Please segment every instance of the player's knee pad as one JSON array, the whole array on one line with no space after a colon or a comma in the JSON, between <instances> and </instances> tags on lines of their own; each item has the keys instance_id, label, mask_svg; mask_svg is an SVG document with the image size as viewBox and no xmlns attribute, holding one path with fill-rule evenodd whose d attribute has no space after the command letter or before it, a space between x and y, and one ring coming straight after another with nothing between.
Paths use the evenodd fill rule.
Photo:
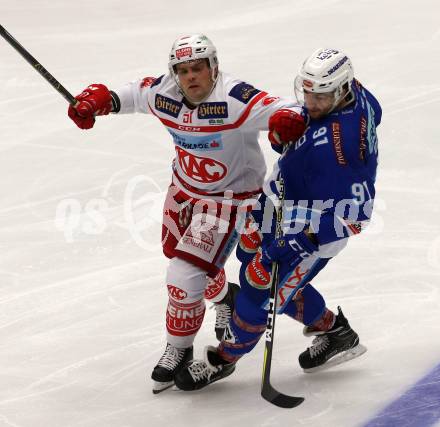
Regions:
<instances>
[{"instance_id":1,"label":"player's knee pad","mask_svg":"<svg viewBox=\"0 0 440 427\"><path fill-rule=\"evenodd\" d=\"M203 321L205 311L204 292L206 285L206 272L199 268L183 260L174 257L170 262L167 272L166 279L169 298L166 317L167 333L167 341L171 344L177 347L187 347L191 345Z\"/></svg>"},{"instance_id":2,"label":"player's knee pad","mask_svg":"<svg viewBox=\"0 0 440 427\"><path fill-rule=\"evenodd\" d=\"M311 325L318 319L321 317L325 309L325 301L321 294L309 283L298 292L293 300L289 302L286 308L285 313L306 325Z\"/></svg>"},{"instance_id":3,"label":"player's knee pad","mask_svg":"<svg viewBox=\"0 0 440 427\"><path fill-rule=\"evenodd\" d=\"M206 271L184 260L175 257L170 260L166 275L166 280L169 296L179 301L188 302L193 302L203 298L207 282L206 275Z\"/></svg>"}]
</instances>

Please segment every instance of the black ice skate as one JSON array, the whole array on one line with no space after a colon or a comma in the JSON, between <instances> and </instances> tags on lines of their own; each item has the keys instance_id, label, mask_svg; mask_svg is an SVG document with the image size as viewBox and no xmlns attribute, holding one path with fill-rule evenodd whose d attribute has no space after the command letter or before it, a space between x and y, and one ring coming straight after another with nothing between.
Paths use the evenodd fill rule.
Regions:
<instances>
[{"instance_id":1,"label":"black ice skate","mask_svg":"<svg viewBox=\"0 0 440 427\"><path fill-rule=\"evenodd\" d=\"M204 360L194 360L188 364L175 375L175 383L178 388L185 391L189 391L201 389L209 384L226 377L233 373L235 369L235 363L228 363L219 356L215 347L207 346L205 349Z\"/></svg>"},{"instance_id":2,"label":"black ice skate","mask_svg":"<svg viewBox=\"0 0 440 427\"><path fill-rule=\"evenodd\" d=\"M361 355L367 351L366 347L359 343L359 338L356 332L350 326L343 314L340 307L338 307L338 314L336 318L334 326L327 332L319 332L310 327L304 327L304 336L316 335L311 347L299 355L299 364L306 373L321 371L348 361Z\"/></svg>"},{"instance_id":3,"label":"black ice skate","mask_svg":"<svg viewBox=\"0 0 440 427\"><path fill-rule=\"evenodd\" d=\"M234 309L236 296L240 289L238 285L234 283L228 282L228 289L227 293L223 299L219 302L214 304L214 307L216 311L215 331L217 339L220 341L222 340L225 329L228 325Z\"/></svg>"},{"instance_id":4,"label":"black ice skate","mask_svg":"<svg viewBox=\"0 0 440 427\"><path fill-rule=\"evenodd\" d=\"M193 359L193 347L179 349L167 343L165 351L158 363L154 368L151 377L153 380L153 393L156 394L174 385L174 378L177 372L179 372L187 362Z\"/></svg>"}]
</instances>

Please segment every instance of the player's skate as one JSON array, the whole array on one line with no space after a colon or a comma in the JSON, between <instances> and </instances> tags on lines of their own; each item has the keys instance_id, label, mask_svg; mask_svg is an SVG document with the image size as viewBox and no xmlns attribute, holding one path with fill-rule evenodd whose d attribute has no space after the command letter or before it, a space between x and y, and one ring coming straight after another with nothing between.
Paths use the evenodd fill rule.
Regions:
<instances>
[{"instance_id":1,"label":"player's skate","mask_svg":"<svg viewBox=\"0 0 440 427\"><path fill-rule=\"evenodd\" d=\"M201 389L211 383L226 377L233 373L235 369L235 363L228 363L219 356L215 347L211 346L206 346L204 352L204 360L194 360L188 364L175 375L175 383L178 388L185 391L189 391Z\"/></svg>"},{"instance_id":2,"label":"player's skate","mask_svg":"<svg viewBox=\"0 0 440 427\"><path fill-rule=\"evenodd\" d=\"M156 394L174 385L174 378L177 372L179 372L185 364L193 358L193 347L180 349L175 347L168 343L167 344L165 351L158 363L154 368L151 377L153 380L153 393Z\"/></svg>"},{"instance_id":3,"label":"player's skate","mask_svg":"<svg viewBox=\"0 0 440 427\"><path fill-rule=\"evenodd\" d=\"M219 302L214 304L214 307L216 311L215 332L218 340L221 341L224 333L225 328L228 326L231 317L234 310L236 296L240 289L238 285L234 283L228 282L228 289L227 293L223 299Z\"/></svg>"},{"instance_id":4,"label":"player's skate","mask_svg":"<svg viewBox=\"0 0 440 427\"><path fill-rule=\"evenodd\" d=\"M325 332L319 332L310 327L304 327L304 336L316 335L311 347L299 355L299 363L305 372L309 373L324 370L342 363L357 357L366 352L366 347L359 343L359 338L356 332L351 328L340 307L338 307L338 314L336 317L335 323L329 331Z\"/></svg>"}]
</instances>

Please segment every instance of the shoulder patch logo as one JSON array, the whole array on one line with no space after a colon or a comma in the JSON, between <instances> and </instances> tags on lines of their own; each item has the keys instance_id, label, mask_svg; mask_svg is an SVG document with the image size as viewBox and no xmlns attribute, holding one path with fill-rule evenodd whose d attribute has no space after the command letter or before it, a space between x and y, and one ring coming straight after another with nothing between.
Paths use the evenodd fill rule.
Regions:
<instances>
[{"instance_id":1,"label":"shoulder patch logo","mask_svg":"<svg viewBox=\"0 0 440 427\"><path fill-rule=\"evenodd\" d=\"M156 78L154 82L152 83L150 87L152 87L156 86L160 84L164 76L164 75L159 76L161 77Z\"/></svg>"},{"instance_id":2,"label":"shoulder patch logo","mask_svg":"<svg viewBox=\"0 0 440 427\"><path fill-rule=\"evenodd\" d=\"M159 111L172 116L172 117L177 118L183 106L183 104L170 98L164 96L156 93L155 102L155 108Z\"/></svg>"},{"instance_id":3,"label":"shoulder patch logo","mask_svg":"<svg viewBox=\"0 0 440 427\"><path fill-rule=\"evenodd\" d=\"M149 87L155 82L156 78L152 77L146 77L142 80L141 84L141 88L148 87Z\"/></svg>"},{"instance_id":4,"label":"shoulder patch logo","mask_svg":"<svg viewBox=\"0 0 440 427\"><path fill-rule=\"evenodd\" d=\"M245 104L246 104L256 95L261 92L261 91L248 84L244 82L243 82L234 86L229 93L230 96Z\"/></svg>"}]
</instances>

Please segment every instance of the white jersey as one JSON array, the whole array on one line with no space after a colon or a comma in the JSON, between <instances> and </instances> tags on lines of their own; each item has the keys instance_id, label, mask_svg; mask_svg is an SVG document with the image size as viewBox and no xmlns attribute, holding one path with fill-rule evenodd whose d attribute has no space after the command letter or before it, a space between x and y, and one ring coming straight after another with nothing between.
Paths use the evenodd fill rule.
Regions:
<instances>
[{"instance_id":1,"label":"white jersey","mask_svg":"<svg viewBox=\"0 0 440 427\"><path fill-rule=\"evenodd\" d=\"M266 169L264 158L258 140L259 131L268 129L268 118L279 108L290 108L300 113L301 109L292 98L284 98L274 97L226 74L220 72L215 88L207 99L191 110L183 101L183 96L171 75L165 75L158 78L147 78L129 83L117 92L120 102L120 113L131 113L136 112L152 114L158 118L167 129L171 136L175 146L176 154L173 164L173 183L186 193L193 197L209 196L214 198L223 197L226 190L232 191L235 199L246 198L261 191Z\"/></svg>"}]
</instances>

